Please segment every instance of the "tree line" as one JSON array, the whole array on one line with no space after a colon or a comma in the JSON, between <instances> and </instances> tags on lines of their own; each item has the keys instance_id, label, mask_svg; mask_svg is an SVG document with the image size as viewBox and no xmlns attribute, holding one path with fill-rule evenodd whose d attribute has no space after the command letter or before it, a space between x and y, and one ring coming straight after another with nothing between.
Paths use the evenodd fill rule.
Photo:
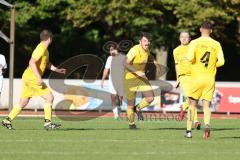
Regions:
<instances>
[{"instance_id":1,"label":"tree line","mask_svg":"<svg viewBox=\"0 0 240 160\"><path fill-rule=\"evenodd\" d=\"M214 25L213 38L221 42L225 55L226 61L226 65L219 70L217 80L232 81L236 81L240 80L240 75L233 72L236 67L240 66L238 62L240 58L240 0L218 0L214 1L208 0L115 0L17 0L9 0L8 2L14 4L16 8L16 38L15 61L15 77L20 77L27 64L33 50L39 42L39 34L42 29L50 29L54 35L53 43L50 48L50 60L55 63L58 64L67 59L78 54L94 54L106 60L108 54L101 49L105 43L109 41L119 42L122 40L130 40L134 43L138 43L138 36L140 31L149 32L152 36L152 42L151 51L156 57L160 57L159 60L161 64L166 65L169 69L166 78L170 80L175 79L174 60L173 62L172 50L179 44L178 37L180 31L185 30L189 31L193 39L199 36L198 29L203 20L210 20ZM10 13L8 9L0 5L0 29L8 34L9 30L9 21ZM8 57L8 45L2 40L0 40L0 52ZM81 78L82 71L78 70L72 76L72 78ZM155 74L151 74L151 79L155 79Z\"/></svg>"}]
</instances>

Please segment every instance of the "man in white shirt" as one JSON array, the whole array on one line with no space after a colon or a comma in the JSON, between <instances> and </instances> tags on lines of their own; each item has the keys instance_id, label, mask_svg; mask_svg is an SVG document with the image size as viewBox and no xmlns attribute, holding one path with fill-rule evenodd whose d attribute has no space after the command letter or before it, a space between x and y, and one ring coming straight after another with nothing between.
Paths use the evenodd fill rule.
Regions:
<instances>
[{"instance_id":1,"label":"man in white shirt","mask_svg":"<svg viewBox=\"0 0 240 160\"><path fill-rule=\"evenodd\" d=\"M0 96L1 96L3 85L3 74L5 71L7 67L7 62L6 64L5 56L1 54L0 55Z\"/></svg>"},{"instance_id":2,"label":"man in white shirt","mask_svg":"<svg viewBox=\"0 0 240 160\"><path fill-rule=\"evenodd\" d=\"M111 46L109 49L109 53L110 55L107 60L106 62L104 71L102 76L101 85L102 89L103 87L104 81L107 76L109 77L109 84L108 82L109 90L111 95L112 107L115 119L119 119L120 115L120 111L122 103L123 96L121 95L124 93L119 93L118 88L122 88L121 87L113 85L112 76L112 63L117 56L119 55L117 50L116 46ZM119 98L119 109L117 106L117 102L116 98ZM118 73L118 74L122 75L119 73Z\"/></svg>"}]
</instances>

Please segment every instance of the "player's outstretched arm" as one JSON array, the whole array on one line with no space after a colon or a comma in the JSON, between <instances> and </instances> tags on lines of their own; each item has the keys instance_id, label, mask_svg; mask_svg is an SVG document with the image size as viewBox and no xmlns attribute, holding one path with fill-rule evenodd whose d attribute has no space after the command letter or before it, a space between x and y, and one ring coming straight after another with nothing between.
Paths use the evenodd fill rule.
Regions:
<instances>
[{"instance_id":1,"label":"player's outstretched arm","mask_svg":"<svg viewBox=\"0 0 240 160\"><path fill-rule=\"evenodd\" d=\"M47 65L50 70L61 74L66 74L66 69L62 68L58 68L54 66L51 62L48 62L48 65Z\"/></svg>"}]
</instances>

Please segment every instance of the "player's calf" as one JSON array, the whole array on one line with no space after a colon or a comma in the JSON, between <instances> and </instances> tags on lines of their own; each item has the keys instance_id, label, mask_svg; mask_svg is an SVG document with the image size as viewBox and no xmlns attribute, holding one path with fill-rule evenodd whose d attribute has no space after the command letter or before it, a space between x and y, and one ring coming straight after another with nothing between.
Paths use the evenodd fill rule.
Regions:
<instances>
[{"instance_id":1,"label":"player's calf","mask_svg":"<svg viewBox=\"0 0 240 160\"><path fill-rule=\"evenodd\" d=\"M183 107L180 107L180 112L178 118L179 121L183 121L183 120L185 117L185 110L183 110Z\"/></svg>"}]
</instances>

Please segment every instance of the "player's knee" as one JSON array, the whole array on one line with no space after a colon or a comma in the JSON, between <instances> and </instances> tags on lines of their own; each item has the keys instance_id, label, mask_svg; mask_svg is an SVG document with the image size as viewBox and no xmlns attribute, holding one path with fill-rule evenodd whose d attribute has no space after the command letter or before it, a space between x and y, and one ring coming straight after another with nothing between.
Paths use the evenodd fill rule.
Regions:
<instances>
[{"instance_id":1,"label":"player's knee","mask_svg":"<svg viewBox=\"0 0 240 160\"><path fill-rule=\"evenodd\" d=\"M53 103L54 98L53 94L49 94L46 99L47 102L49 103Z\"/></svg>"},{"instance_id":2,"label":"player's knee","mask_svg":"<svg viewBox=\"0 0 240 160\"><path fill-rule=\"evenodd\" d=\"M146 100L148 103L152 103L154 101L154 97L150 96L151 97L147 97Z\"/></svg>"},{"instance_id":3,"label":"player's knee","mask_svg":"<svg viewBox=\"0 0 240 160\"><path fill-rule=\"evenodd\" d=\"M134 104L130 103L131 104L127 104L127 108L129 109L133 109L134 108Z\"/></svg>"},{"instance_id":4,"label":"player's knee","mask_svg":"<svg viewBox=\"0 0 240 160\"><path fill-rule=\"evenodd\" d=\"M28 100L22 100L19 102L19 106L22 108L26 107L27 103L28 105Z\"/></svg>"}]
</instances>

